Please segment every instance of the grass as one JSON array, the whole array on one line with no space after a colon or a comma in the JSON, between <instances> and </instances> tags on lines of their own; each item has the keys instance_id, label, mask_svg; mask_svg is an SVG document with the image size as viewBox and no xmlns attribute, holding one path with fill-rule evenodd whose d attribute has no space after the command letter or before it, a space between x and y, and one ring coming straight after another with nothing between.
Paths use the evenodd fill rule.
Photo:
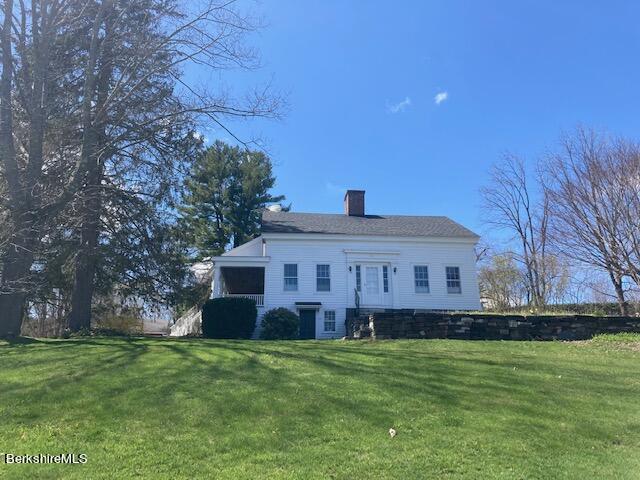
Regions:
<instances>
[{"instance_id":1,"label":"grass","mask_svg":"<svg viewBox=\"0 0 640 480\"><path fill-rule=\"evenodd\" d=\"M600 334L595 336L591 341L595 344L610 344L614 343L625 344L633 344L637 343L640 344L640 333L624 332L625 333L609 334Z\"/></svg>"},{"instance_id":2,"label":"grass","mask_svg":"<svg viewBox=\"0 0 640 480\"><path fill-rule=\"evenodd\" d=\"M500 316L511 316L534 317L546 316L553 317L569 316L592 317L606 317L611 316L616 317L620 315L619 313L604 312L604 310L584 311L579 311L568 309L544 309L544 308L536 310L532 308L526 308L506 310L481 310L473 311L465 310L451 312L456 314L477 315L482 315L489 316L493 315Z\"/></svg>"},{"instance_id":3,"label":"grass","mask_svg":"<svg viewBox=\"0 0 640 480\"><path fill-rule=\"evenodd\" d=\"M480 342L440 340L360 342L323 341L283 342L90 338L86 339L0 342L0 452L30 454L87 453L86 465L0 465L0 478L293 478L388 479L408 478L530 479L537 478L640 478L640 351L602 347L602 342ZM399 432L394 439L388 435L390 426Z\"/></svg>"}]
</instances>

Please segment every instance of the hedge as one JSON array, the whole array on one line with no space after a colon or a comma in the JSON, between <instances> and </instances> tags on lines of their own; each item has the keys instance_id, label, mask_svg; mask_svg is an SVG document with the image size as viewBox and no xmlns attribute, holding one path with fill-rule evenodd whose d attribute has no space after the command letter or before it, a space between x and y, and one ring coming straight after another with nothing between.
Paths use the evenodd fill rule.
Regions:
<instances>
[{"instance_id":1,"label":"hedge","mask_svg":"<svg viewBox=\"0 0 640 480\"><path fill-rule=\"evenodd\" d=\"M289 339L295 339L299 338L299 317L293 312L285 308L280 307L267 311L262 320L262 324L261 338L266 340Z\"/></svg>"},{"instance_id":2,"label":"hedge","mask_svg":"<svg viewBox=\"0 0 640 480\"><path fill-rule=\"evenodd\" d=\"M244 298L238 298L223 297L208 300L203 306L202 311L202 333L205 338L234 339L246 339L250 338L255 328L257 315L256 303L252 300Z\"/></svg>"}]
</instances>

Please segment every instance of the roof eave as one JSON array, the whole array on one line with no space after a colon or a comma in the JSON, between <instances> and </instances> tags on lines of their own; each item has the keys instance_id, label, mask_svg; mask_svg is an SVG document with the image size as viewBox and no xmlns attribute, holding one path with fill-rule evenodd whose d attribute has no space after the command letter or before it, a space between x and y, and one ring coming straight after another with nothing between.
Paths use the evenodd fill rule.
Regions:
<instances>
[{"instance_id":1,"label":"roof eave","mask_svg":"<svg viewBox=\"0 0 640 480\"><path fill-rule=\"evenodd\" d=\"M265 240L272 239L296 239L300 240L307 239L325 239L329 240L360 239L365 239L381 241L386 241L393 239L396 241L417 241L440 242L476 243L480 240L480 236L423 236L372 234L354 234L332 233L306 232L263 232L262 235Z\"/></svg>"}]
</instances>

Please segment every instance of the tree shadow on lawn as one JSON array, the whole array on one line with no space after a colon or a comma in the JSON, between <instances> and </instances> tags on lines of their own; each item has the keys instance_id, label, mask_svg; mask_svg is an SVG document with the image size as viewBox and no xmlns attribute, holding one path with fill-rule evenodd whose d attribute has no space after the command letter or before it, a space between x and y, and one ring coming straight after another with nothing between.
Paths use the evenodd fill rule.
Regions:
<instances>
[{"instance_id":1,"label":"tree shadow on lawn","mask_svg":"<svg viewBox=\"0 0 640 480\"><path fill-rule=\"evenodd\" d=\"M50 343L50 340L42 340L37 338L29 337L13 337L15 338L1 339L0 342L0 347L11 347L32 346L35 344L45 344Z\"/></svg>"},{"instance_id":2,"label":"tree shadow on lawn","mask_svg":"<svg viewBox=\"0 0 640 480\"><path fill-rule=\"evenodd\" d=\"M117 345L117 342L123 342L130 345L138 344L147 340L158 341L165 341L165 339L150 339L146 337L108 336L80 336L69 338L45 338L23 337L18 337L6 339L0 339L0 349L7 348L32 347L53 349L51 348L70 348L78 345L93 346L110 346Z\"/></svg>"},{"instance_id":3,"label":"tree shadow on lawn","mask_svg":"<svg viewBox=\"0 0 640 480\"><path fill-rule=\"evenodd\" d=\"M276 342L218 341L193 343L189 340L161 340L151 345L155 347L163 347L191 362L203 362L202 356L194 355L195 350L207 356L211 349L234 352L244 357L245 367L269 369L268 365L258 360L261 356L269 355L282 359L314 365L328 373L340 376L357 376L368 379L375 379L380 386L412 393L424 393L426 385L436 385L434 394L443 400L454 401L459 397L449 392L459 386L468 386L469 374L476 366L488 367L492 373L490 381L477 385L476 388L512 393L516 390L529 391L529 387L514 384L513 366L517 365L518 374L525 372L554 374L561 367L554 361L543 361L539 358L530 359L522 358L512 362L510 358L503 361L481 358L482 352L450 351L433 353L423 350L404 349L400 351L383 346L375 348L369 346L365 349L357 347L316 342L289 342L283 345ZM110 339L91 339L49 342L35 341L43 346L37 349L81 346L117 348L122 354L110 357L106 365L101 358L98 367L86 372L90 375L120 365L128 365L148 351L148 341L143 339L118 338L116 343ZM610 374L599 374L585 369L580 360L563 359L563 366L573 362L573 369L587 372L590 377L596 376L596 383L602 386L598 393L624 393L618 382L613 381ZM416 362L428 362L424 371L416 370ZM71 350L68 357L56 357L56 361L76 357L77 352ZM41 363L40 359L28 363L20 362L21 367ZM386 369L393 368L393 376L380 371ZM455 367L451 363L463 363L463 368ZM371 363L370 358L375 358L377 362ZM366 365L359 360L367 360Z\"/></svg>"},{"instance_id":4,"label":"tree shadow on lawn","mask_svg":"<svg viewBox=\"0 0 640 480\"><path fill-rule=\"evenodd\" d=\"M255 386L260 393L291 391L286 385L291 382L299 389L309 392L320 402L325 401L346 412L358 412L362 420L384 429L396 414L393 407L411 400L412 404L436 405L448 411L482 414L504 414L521 419L521 430L548 429L548 422L572 422L570 413L589 408L594 401L584 394L599 394L620 398L620 407L630 394L629 390L621 387L607 374L598 374L581 367L589 379L588 388L577 391L567 388L550 373L552 379L532 378L522 379L523 372L510 369L504 363L492 361L478 362L478 358L469 358L422 355L422 361L429 360L422 371L416 367L416 358L383 349L379 352L387 363L372 365L358 364L339 357L339 349L314 345L300 348L298 344L284 350L273 345L250 342L224 342L205 346L215 349L232 350L245 357L246 364L251 364L252 369L232 372L234 377ZM271 367L258 359L266 355L314 366L317 372L310 376L292 375ZM362 389L377 392L378 396L372 399L360 398L352 392L344 393L341 379L351 379L357 378ZM591 422L587 425L575 418L575 432L591 437L600 437L606 432ZM530 373L538 374L542 371L554 372L558 368L558 364L538 360L529 366ZM323 373L329 375L336 388L323 391L317 387ZM480 364L491 367L489 371L481 371L478 378L468 377ZM308 417L317 418L319 413L311 402ZM388 402L380 402L380 395ZM326 355L317 355L323 349ZM544 390L544 396L535 392Z\"/></svg>"},{"instance_id":5,"label":"tree shadow on lawn","mask_svg":"<svg viewBox=\"0 0 640 480\"><path fill-rule=\"evenodd\" d=\"M2 387L3 394L19 391L23 394L29 394L38 390L50 393L66 387L71 383L97 376L114 369L124 368L132 365L148 351L149 346L126 337L115 342L86 338L88 339L58 340L37 340L26 342L17 342L21 345L36 345L34 351L24 352L18 357L14 354L4 355L0 347L0 358L6 370L25 370L29 375L42 376L41 380L34 382L27 378L22 381L9 384L5 383ZM83 349L100 347L99 351L86 353ZM47 377L49 371L55 372ZM28 372L31 368L35 372Z\"/></svg>"},{"instance_id":6,"label":"tree shadow on lawn","mask_svg":"<svg viewBox=\"0 0 640 480\"><path fill-rule=\"evenodd\" d=\"M513 375L502 371L517 362L489 360L462 351L453 356L453 352L427 353L423 350L406 352L385 348L361 348L334 344L325 346L318 343L297 342L284 346L274 343L235 341L226 341L210 343L192 343L188 340L170 340L155 342L154 347L164 347L192 362L203 362L202 358L194 354L194 350L207 354L210 348L235 352L243 356L248 366L268 368L267 364L261 364L258 360L259 356L269 355L286 360L310 364L340 376L355 375L370 379L384 378L386 387L396 387L418 393L423 391L420 385L425 380L437 383L439 395L450 401L455 401L457 396L447 394L447 389L459 385L467 385L468 381L460 382L461 378L468 377L469 370L457 371L452 367L451 362L484 366L494 369L492 381L485 387L481 385L477 387L514 392ZM90 375L118 365L129 365L148 350L148 341L128 338L115 341L91 338L65 341L29 341L25 344L37 343L39 354L48 349L59 349L63 347L70 351L67 357L56 357L56 361L77 358L76 346L117 348L122 354L99 359L98 365L84 370ZM517 363L519 370L539 373L543 370L556 370L559 366L555 363L545 364L537 357L534 362L525 363L521 358ZM598 383L604 383L602 391L611 392L611 388L619 388L617 382L609 385L610 375L603 375ZM20 361L20 367L38 365L49 360L36 358L31 362ZM428 362L428 369L419 373L415 367L417 362ZM385 373L380 373L383 368L393 367L393 376L387 379ZM370 358L376 359L376 363L371 363ZM440 387L445 387L445 392L440 391ZM437 382L438 378L443 378L443 382ZM358 360L367 360L366 364Z\"/></svg>"},{"instance_id":7,"label":"tree shadow on lawn","mask_svg":"<svg viewBox=\"0 0 640 480\"><path fill-rule=\"evenodd\" d=\"M157 408L160 401L167 416L156 421L172 423L176 429L184 428L183 403L187 398L197 398L211 404L201 407L234 421L274 417L283 431L290 431L307 422L311 432L318 423L331 422L341 415L371 428L386 430L401 418L430 411L444 423L466 415L500 415L518 419L510 428L522 434L547 429L549 421L570 423L575 434L592 438L612 435L612 426L587 425L570 413L590 408L594 401L589 395L601 395L616 399L615 407L623 411L631 392L619 385L616 376L591 370L571 359L573 374L584 375L588 382L583 391L543 378L539 374L554 375L560 366L553 360L543 360L539 357L518 360L518 370L514 371L509 362L479 357L480 353L430 351L423 349L380 346L359 346L313 342L282 342L120 339L90 339L62 342L36 341L34 355L51 352L55 357L36 359L27 363L32 366L59 361L60 348L65 352L66 367L75 369L70 373L65 369L39 382L6 384L2 388L4 399L18 401L25 395L39 399L43 407L36 414L32 411L15 418L27 424L35 424L56 414L58 402L82 403L91 407L112 409L114 417L125 419L132 411L131 401L144 410ZM101 348L80 357L78 348ZM11 358L10 369L25 366L16 358ZM87 398L74 398L79 389L91 393ZM104 382L104 373L117 371Z\"/></svg>"},{"instance_id":8,"label":"tree shadow on lawn","mask_svg":"<svg viewBox=\"0 0 640 480\"><path fill-rule=\"evenodd\" d=\"M447 386L456 383L456 373L462 373L466 377L478 367L491 369L493 379L499 379L494 375L499 374L505 381L492 386L511 391L513 376L512 370L516 370L518 374L525 373L547 374L555 376L560 373L572 370L587 372L589 376L596 376L598 383L604 383L602 393L611 392L611 388L619 388L618 382L612 382L610 372L597 373L586 368L582 357L572 360L563 357L561 365L556 359L543 360L539 357L530 357L508 358L492 360L480 357L487 356L486 352L447 351L443 353L435 352L431 353L423 351L406 353L384 348L360 350L352 349L348 351L349 356L345 355L342 346L322 346L300 342L284 350L278 346L257 342L227 342L214 347L244 352L249 352L254 355L271 355L286 359L318 365L342 374L359 373L375 375L379 373L378 367L394 367L394 375L419 380L430 373L435 365L451 369L452 375L447 375ZM619 372L636 377L637 371L633 367L618 367ZM417 362L428 362L429 370L419 372L416 368ZM452 363L464 363L463 372L457 372L451 367ZM376 358L378 363L363 363L358 360ZM339 354L341 359L334 359Z\"/></svg>"}]
</instances>

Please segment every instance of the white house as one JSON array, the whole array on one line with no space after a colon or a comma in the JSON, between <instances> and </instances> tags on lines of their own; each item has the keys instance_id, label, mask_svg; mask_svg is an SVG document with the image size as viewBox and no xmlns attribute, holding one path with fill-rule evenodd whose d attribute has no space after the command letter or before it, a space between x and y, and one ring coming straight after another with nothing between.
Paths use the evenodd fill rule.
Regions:
<instances>
[{"instance_id":1,"label":"white house","mask_svg":"<svg viewBox=\"0 0 640 480\"><path fill-rule=\"evenodd\" d=\"M230 296L249 297L256 301L260 318L265 311L277 307L284 307L296 312L301 318L300 338L330 338L344 336L347 309L359 307L365 309L475 310L480 308L474 249L479 236L445 216L398 216L365 214L364 190L348 190L344 199L345 214L292 213L269 209L262 214L262 236L212 259L214 265L212 297Z\"/></svg>"}]
</instances>

